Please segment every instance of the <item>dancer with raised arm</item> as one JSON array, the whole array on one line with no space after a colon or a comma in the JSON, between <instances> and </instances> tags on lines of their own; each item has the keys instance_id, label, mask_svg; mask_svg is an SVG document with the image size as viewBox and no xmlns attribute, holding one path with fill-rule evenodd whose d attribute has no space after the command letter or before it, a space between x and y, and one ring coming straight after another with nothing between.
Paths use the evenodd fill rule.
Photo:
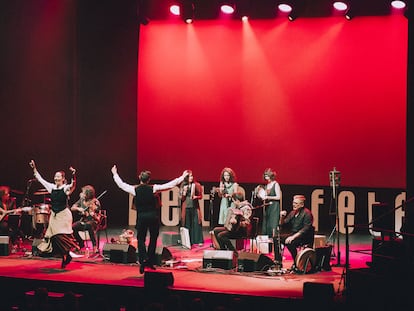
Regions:
<instances>
[{"instance_id":1,"label":"dancer with raised arm","mask_svg":"<svg viewBox=\"0 0 414 311\"><path fill-rule=\"evenodd\" d=\"M43 252L57 254L62 257L61 268L63 269L71 262L72 258L70 254L70 250L79 248L73 237L72 223L73 221L72 214L69 208L68 202L70 194L73 192L76 186L76 170L72 167L69 168L72 174L71 182L68 184L66 180L64 171L57 171L54 176L54 183L48 182L42 177L37 168L34 160L30 160L29 164L33 171L35 178L40 182L50 195L51 199L51 213L48 226L45 233L44 241L38 245L38 249Z\"/></svg>"},{"instance_id":2,"label":"dancer with raised arm","mask_svg":"<svg viewBox=\"0 0 414 311\"><path fill-rule=\"evenodd\" d=\"M156 258L155 253L160 224L159 213L160 204L157 195L159 192L168 190L178 185L183 182L185 177L189 175L189 171L185 170L181 176L165 184L150 184L151 178L151 172L147 170L142 171L139 175L139 184L138 186L125 183L118 174L117 166L115 164L111 170L115 182L119 188L134 196L134 201L137 212L136 224L138 245L138 253L140 265L140 274L144 273L145 267L149 267L151 269L155 269ZM148 230L150 235L150 240L147 248L145 242Z\"/></svg>"}]
</instances>

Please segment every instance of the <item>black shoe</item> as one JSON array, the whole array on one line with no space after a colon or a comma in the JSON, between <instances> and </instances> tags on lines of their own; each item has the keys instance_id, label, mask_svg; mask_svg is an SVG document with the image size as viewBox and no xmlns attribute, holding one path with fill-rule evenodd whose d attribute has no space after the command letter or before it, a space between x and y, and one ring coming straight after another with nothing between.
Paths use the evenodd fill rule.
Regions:
<instances>
[{"instance_id":1,"label":"black shoe","mask_svg":"<svg viewBox=\"0 0 414 311\"><path fill-rule=\"evenodd\" d=\"M143 274L145 270L146 262L145 261L141 263L140 264L139 270L140 274Z\"/></svg>"},{"instance_id":2,"label":"black shoe","mask_svg":"<svg viewBox=\"0 0 414 311\"><path fill-rule=\"evenodd\" d=\"M156 270L156 268L153 264L149 264L146 266L152 270Z\"/></svg>"},{"instance_id":3,"label":"black shoe","mask_svg":"<svg viewBox=\"0 0 414 311\"><path fill-rule=\"evenodd\" d=\"M63 269L71 262L72 258L70 254L65 254L67 255L63 255L62 260L61 268Z\"/></svg>"}]
</instances>

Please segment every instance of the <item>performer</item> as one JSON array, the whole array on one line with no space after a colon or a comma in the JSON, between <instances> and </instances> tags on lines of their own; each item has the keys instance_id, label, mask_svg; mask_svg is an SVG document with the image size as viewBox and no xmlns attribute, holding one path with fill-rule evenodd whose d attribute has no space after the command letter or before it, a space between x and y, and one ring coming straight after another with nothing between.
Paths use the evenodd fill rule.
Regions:
<instances>
[{"instance_id":1,"label":"performer","mask_svg":"<svg viewBox=\"0 0 414 311\"><path fill-rule=\"evenodd\" d=\"M98 253L99 251L97 247L97 234L96 234L100 219L101 213L100 215L101 206L99 201L96 197L95 188L91 185L87 185L82 187L79 200L72 205L71 210L72 211L81 213L81 218L77 221L73 223L72 227L74 232L74 236L79 245L80 248L83 249L85 245L84 240L80 237L79 231L88 231L93 247L93 253Z\"/></svg>"},{"instance_id":2,"label":"performer","mask_svg":"<svg viewBox=\"0 0 414 311\"><path fill-rule=\"evenodd\" d=\"M160 219L159 218L159 209L160 205L157 196L158 192L168 190L182 183L185 177L189 175L189 171L184 171L181 176L165 184L156 184L150 185L151 176L151 172L146 170L141 172L139 175L139 185L137 186L125 183L119 176L116 165L114 165L111 170L115 182L119 188L134 196L134 199L137 212L136 224L138 245L138 250L140 266L140 273L144 273L144 268L148 267L155 270L155 255L157 239L159 234ZM150 239L147 251L145 243L147 232L149 230Z\"/></svg>"},{"instance_id":3,"label":"performer","mask_svg":"<svg viewBox=\"0 0 414 311\"><path fill-rule=\"evenodd\" d=\"M201 246L204 244L202 228L202 217L200 208L199 204L199 200L203 198L203 192L202 187L200 183L194 180L193 172L190 170L184 180L180 187L181 205L181 225L185 227L189 230L189 234L190 240L191 245L197 245Z\"/></svg>"},{"instance_id":4,"label":"performer","mask_svg":"<svg viewBox=\"0 0 414 311\"><path fill-rule=\"evenodd\" d=\"M219 216L218 223L222 225L226 222L227 214L228 209L232 206L232 202L231 198L233 193L238 191L237 190L238 185L236 181L236 175L234 171L229 167L225 167L221 172L220 179L220 184L218 190L218 194L221 199L220 204Z\"/></svg>"},{"instance_id":5,"label":"performer","mask_svg":"<svg viewBox=\"0 0 414 311\"><path fill-rule=\"evenodd\" d=\"M279 183L275 179L276 175L275 171L268 167L263 174L263 178L267 184L261 189L264 189L264 193L262 197L264 203L263 212L262 230L262 234L274 238L278 235L279 226L280 218L280 201L282 197L281 189ZM278 261L278 259L275 260Z\"/></svg>"},{"instance_id":6,"label":"performer","mask_svg":"<svg viewBox=\"0 0 414 311\"><path fill-rule=\"evenodd\" d=\"M72 167L69 168L72 174L71 182L68 184L65 178L65 171L57 171L54 176L54 183L51 183L42 178L37 168L34 160L30 160L29 164L33 170L34 176L44 187L50 194L51 200L51 214L48 226L45 233L44 241L38 245L38 249L43 252L59 254L62 258L61 267L63 269L71 262L72 258L70 254L71 249L78 249L78 246L74 240L72 226L73 219L68 204L69 195L73 192L76 186L76 170Z\"/></svg>"},{"instance_id":7,"label":"performer","mask_svg":"<svg viewBox=\"0 0 414 311\"><path fill-rule=\"evenodd\" d=\"M10 186L0 186L0 234L9 236L11 241L12 245L16 244L19 232L18 224L15 226L9 224L9 214L12 213L11 211L16 209L16 202L15 198L10 196Z\"/></svg>"},{"instance_id":8,"label":"performer","mask_svg":"<svg viewBox=\"0 0 414 311\"><path fill-rule=\"evenodd\" d=\"M237 251L229 239L236 239L241 238L246 236L250 229L250 219L252 212L252 207L249 202L245 200L244 194L241 192L236 192L232 194L232 198L234 205L234 207L228 209L226 221L223 227L218 227L214 228L211 235L213 244L215 249L228 250L232 250L237 256Z\"/></svg>"},{"instance_id":9,"label":"performer","mask_svg":"<svg viewBox=\"0 0 414 311\"><path fill-rule=\"evenodd\" d=\"M313 221L313 216L310 210L305 207L305 195L295 195L293 198L293 209L286 218L282 217L281 223L284 229L284 233L280 233L280 243L287 247L293 259L293 264L291 270L295 270L295 265L297 254L297 247L303 245L311 243L314 234ZM279 250L279 239L275 238L274 240L275 246L275 260L281 263L282 259ZM282 216L286 216L286 211L282 211Z\"/></svg>"}]
</instances>

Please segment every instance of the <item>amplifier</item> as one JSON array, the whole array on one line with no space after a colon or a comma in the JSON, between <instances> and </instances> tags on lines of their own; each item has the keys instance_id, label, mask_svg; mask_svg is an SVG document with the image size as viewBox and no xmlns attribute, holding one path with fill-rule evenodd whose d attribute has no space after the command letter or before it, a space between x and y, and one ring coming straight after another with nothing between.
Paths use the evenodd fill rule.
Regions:
<instances>
[{"instance_id":1,"label":"amplifier","mask_svg":"<svg viewBox=\"0 0 414 311\"><path fill-rule=\"evenodd\" d=\"M236 258L233 251L225 250L205 250L203 256L203 268L220 268L226 270L230 270L236 267Z\"/></svg>"},{"instance_id":2,"label":"amplifier","mask_svg":"<svg viewBox=\"0 0 414 311\"><path fill-rule=\"evenodd\" d=\"M10 253L10 241L9 236L0 236L0 256L8 256Z\"/></svg>"},{"instance_id":3,"label":"amplifier","mask_svg":"<svg viewBox=\"0 0 414 311\"><path fill-rule=\"evenodd\" d=\"M108 259L112 262L119 263L134 263L137 261L137 257L136 248L129 244L107 243L106 243L103 248L103 254L105 258L110 258Z\"/></svg>"}]
</instances>

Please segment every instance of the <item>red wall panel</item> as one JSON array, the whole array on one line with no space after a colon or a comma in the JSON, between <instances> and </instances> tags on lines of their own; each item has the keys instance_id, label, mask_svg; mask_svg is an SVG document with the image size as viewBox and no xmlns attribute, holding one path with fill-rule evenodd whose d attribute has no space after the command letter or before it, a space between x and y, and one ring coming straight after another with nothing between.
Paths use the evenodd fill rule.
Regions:
<instances>
[{"instance_id":1,"label":"red wall panel","mask_svg":"<svg viewBox=\"0 0 414 311\"><path fill-rule=\"evenodd\" d=\"M150 169L156 179L171 179L189 167L201 181L218 181L221 168L230 165L236 172L240 182L260 182L265 167L273 167L281 184L329 185L329 171L336 167L342 174L342 184L350 186L405 188L406 160L405 131L407 37L407 20L402 16L384 16L380 17L361 17L348 21L342 18L304 18L289 22L285 19L255 20L250 22L207 20L188 25L181 22L153 21L147 26L141 28L139 43L138 78L138 94L137 163L138 169Z\"/></svg>"}]
</instances>

